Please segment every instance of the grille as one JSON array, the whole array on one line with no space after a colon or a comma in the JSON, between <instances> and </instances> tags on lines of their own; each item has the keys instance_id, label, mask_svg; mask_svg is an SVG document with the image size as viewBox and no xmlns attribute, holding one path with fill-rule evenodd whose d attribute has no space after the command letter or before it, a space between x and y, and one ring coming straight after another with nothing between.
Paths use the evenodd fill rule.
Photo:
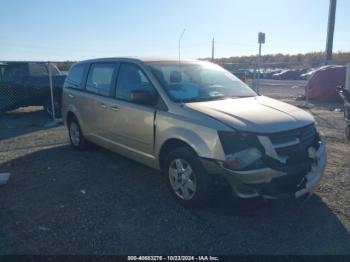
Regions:
<instances>
[{"instance_id":1,"label":"grille","mask_svg":"<svg viewBox=\"0 0 350 262\"><path fill-rule=\"evenodd\" d=\"M314 124L308 126L292 130L276 133L269 136L270 139L273 145L276 146L280 144L296 141L294 140L299 139L300 142L297 144L284 147L276 148L277 154L282 157L289 157L294 159L298 158L305 159L307 153L307 149L315 143L316 137L316 129Z\"/></svg>"}]
</instances>

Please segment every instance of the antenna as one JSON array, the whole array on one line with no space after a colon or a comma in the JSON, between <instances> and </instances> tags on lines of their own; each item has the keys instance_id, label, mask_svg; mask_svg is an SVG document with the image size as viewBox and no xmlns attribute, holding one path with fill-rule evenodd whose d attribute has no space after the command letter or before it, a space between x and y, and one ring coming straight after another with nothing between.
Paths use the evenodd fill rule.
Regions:
<instances>
[{"instance_id":1,"label":"antenna","mask_svg":"<svg viewBox=\"0 0 350 262\"><path fill-rule=\"evenodd\" d=\"M178 51L179 65L181 62L181 40L186 30L187 29L183 29L183 30L179 38L178 43Z\"/></svg>"},{"instance_id":2,"label":"antenna","mask_svg":"<svg viewBox=\"0 0 350 262\"><path fill-rule=\"evenodd\" d=\"M214 54L215 50L214 52L215 48L215 40L213 36L212 41L212 56L211 61L214 62Z\"/></svg>"}]
</instances>

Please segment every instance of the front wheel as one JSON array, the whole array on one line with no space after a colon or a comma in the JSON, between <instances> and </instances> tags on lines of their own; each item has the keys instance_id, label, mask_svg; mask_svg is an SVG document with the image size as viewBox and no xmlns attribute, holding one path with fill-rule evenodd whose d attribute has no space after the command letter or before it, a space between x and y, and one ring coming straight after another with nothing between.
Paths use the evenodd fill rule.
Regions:
<instances>
[{"instance_id":1,"label":"front wheel","mask_svg":"<svg viewBox=\"0 0 350 262\"><path fill-rule=\"evenodd\" d=\"M166 158L164 170L167 177L167 184L174 198L179 202L186 207L194 208L207 206L210 202L212 189L211 188L212 184L210 175L206 172L196 154L189 148L185 147L174 149Z\"/></svg>"},{"instance_id":2,"label":"front wheel","mask_svg":"<svg viewBox=\"0 0 350 262\"><path fill-rule=\"evenodd\" d=\"M345 134L346 138L350 140L350 125L347 125L345 130Z\"/></svg>"}]
</instances>

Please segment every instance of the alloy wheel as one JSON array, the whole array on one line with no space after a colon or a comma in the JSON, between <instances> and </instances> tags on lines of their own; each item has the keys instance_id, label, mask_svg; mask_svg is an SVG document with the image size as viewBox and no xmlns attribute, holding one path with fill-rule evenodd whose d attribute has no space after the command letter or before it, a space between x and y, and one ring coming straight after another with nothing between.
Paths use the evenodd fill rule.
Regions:
<instances>
[{"instance_id":1,"label":"alloy wheel","mask_svg":"<svg viewBox=\"0 0 350 262\"><path fill-rule=\"evenodd\" d=\"M73 121L74 122L71 122L69 130L70 130L70 135L71 141L74 146L79 146L80 140L80 131L77 123Z\"/></svg>"},{"instance_id":2,"label":"alloy wheel","mask_svg":"<svg viewBox=\"0 0 350 262\"><path fill-rule=\"evenodd\" d=\"M178 197L184 200L191 200L194 196L196 192L197 186L196 177L190 164L186 161L178 158L173 160L170 164L169 169L169 176L170 184L173 190Z\"/></svg>"}]
</instances>

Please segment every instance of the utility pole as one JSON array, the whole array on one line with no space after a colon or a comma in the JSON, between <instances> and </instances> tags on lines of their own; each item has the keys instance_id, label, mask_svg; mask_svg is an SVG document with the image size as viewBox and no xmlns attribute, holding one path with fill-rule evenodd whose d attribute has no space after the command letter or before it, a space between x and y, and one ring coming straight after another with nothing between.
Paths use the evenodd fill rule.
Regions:
<instances>
[{"instance_id":1,"label":"utility pole","mask_svg":"<svg viewBox=\"0 0 350 262\"><path fill-rule=\"evenodd\" d=\"M262 47L261 49L262 44L263 43L259 42L259 47L258 60L257 65L258 63L258 70L257 81L257 85L256 90L259 95L260 80L261 68L261 51Z\"/></svg>"},{"instance_id":2,"label":"utility pole","mask_svg":"<svg viewBox=\"0 0 350 262\"><path fill-rule=\"evenodd\" d=\"M45 64L47 65L49 80L50 91L51 99L51 108L52 118L52 122L48 123L43 126L48 127L53 127L59 125L62 121L62 119L60 119L56 118L56 112L57 108L55 108L54 89L53 91L54 85L53 87L52 70L52 65L49 61Z\"/></svg>"},{"instance_id":3,"label":"utility pole","mask_svg":"<svg viewBox=\"0 0 350 262\"><path fill-rule=\"evenodd\" d=\"M211 61L214 62L214 58L215 48L215 41L213 37L212 42L212 56Z\"/></svg>"},{"instance_id":4,"label":"utility pole","mask_svg":"<svg viewBox=\"0 0 350 262\"><path fill-rule=\"evenodd\" d=\"M52 75L52 66L50 62L47 63L48 68L49 80L50 91L51 99L51 106L52 116L54 123L56 120L56 114L55 109L56 111L54 100L53 82Z\"/></svg>"},{"instance_id":5,"label":"utility pole","mask_svg":"<svg viewBox=\"0 0 350 262\"><path fill-rule=\"evenodd\" d=\"M255 76L254 78L255 82L254 87L257 93L259 94L260 77L261 69L260 71L261 65L261 56L262 44L265 44L265 40L266 36L265 33L261 32L260 31L258 35L259 51L257 59L257 63L256 67L258 70L257 75L257 79L255 74ZM256 70L255 73L256 74Z\"/></svg>"},{"instance_id":6,"label":"utility pole","mask_svg":"<svg viewBox=\"0 0 350 262\"><path fill-rule=\"evenodd\" d=\"M336 12L337 0L330 0L329 14L328 21L327 39L326 48L325 63L327 64L331 63L332 59L333 45L334 34L335 22Z\"/></svg>"}]
</instances>

